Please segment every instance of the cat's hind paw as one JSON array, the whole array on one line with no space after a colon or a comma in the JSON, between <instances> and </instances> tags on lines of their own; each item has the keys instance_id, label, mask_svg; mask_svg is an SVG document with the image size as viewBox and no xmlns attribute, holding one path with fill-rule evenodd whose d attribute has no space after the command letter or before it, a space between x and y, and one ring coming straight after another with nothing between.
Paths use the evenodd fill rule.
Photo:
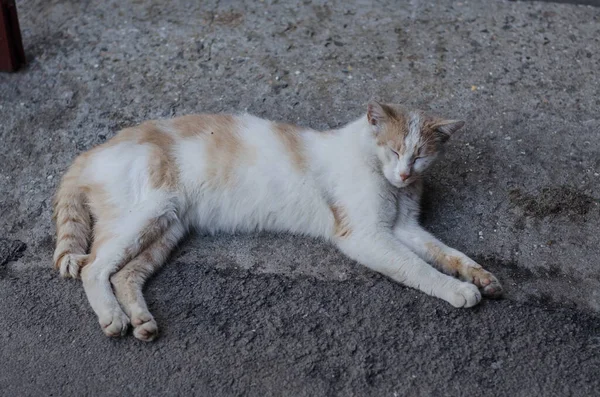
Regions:
<instances>
[{"instance_id":1,"label":"cat's hind paw","mask_svg":"<svg viewBox=\"0 0 600 397\"><path fill-rule=\"evenodd\" d=\"M99 319L100 324L105 335L111 337L116 337L125 336L130 322L128 316L123 312L119 310L104 318Z\"/></svg>"},{"instance_id":2,"label":"cat's hind paw","mask_svg":"<svg viewBox=\"0 0 600 397\"><path fill-rule=\"evenodd\" d=\"M154 340L158 335L158 327L156 322L150 313L146 313L145 315L141 315L133 318L132 320L132 324L134 327L133 333L136 338L142 341L149 342Z\"/></svg>"}]
</instances>

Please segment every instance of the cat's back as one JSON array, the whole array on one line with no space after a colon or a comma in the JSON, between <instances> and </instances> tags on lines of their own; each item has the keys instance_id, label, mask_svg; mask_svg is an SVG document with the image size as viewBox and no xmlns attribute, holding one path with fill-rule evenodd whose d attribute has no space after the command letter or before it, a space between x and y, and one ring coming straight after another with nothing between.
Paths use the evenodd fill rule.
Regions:
<instances>
[{"instance_id":1,"label":"cat's back","mask_svg":"<svg viewBox=\"0 0 600 397\"><path fill-rule=\"evenodd\" d=\"M182 116L168 121L162 121L166 130L172 136L177 137L177 142L173 151L179 165L182 180L195 185L200 179L205 186L227 190L242 184L254 171L253 184L259 183L262 175L270 180L280 178L287 179L297 176L302 176L308 169L308 160L306 151L305 136L310 130L283 123L271 121L247 114L238 115L222 114L202 114Z\"/></svg>"},{"instance_id":2,"label":"cat's back","mask_svg":"<svg viewBox=\"0 0 600 397\"><path fill-rule=\"evenodd\" d=\"M226 186L233 178L234 171L242 171L249 168L266 167L272 172L290 175L303 173L308 170L309 160L306 151L306 135L315 132L308 129L284 123L270 121L247 114L238 115L228 114L192 114L171 119L151 120L122 130L107 142L81 155L76 163L88 163L86 168L94 174L100 173L109 179L113 172L123 176L123 171L137 168L134 163L142 163L146 160L149 173L180 175L184 181L188 176L197 180L199 176L208 183Z\"/></svg>"}]
</instances>

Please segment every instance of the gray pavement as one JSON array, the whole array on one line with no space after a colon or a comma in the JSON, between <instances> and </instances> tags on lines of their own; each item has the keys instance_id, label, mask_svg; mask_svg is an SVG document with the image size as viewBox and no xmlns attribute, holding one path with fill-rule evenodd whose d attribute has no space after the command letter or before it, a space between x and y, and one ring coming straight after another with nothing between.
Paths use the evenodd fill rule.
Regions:
<instances>
[{"instance_id":1,"label":"gray pavement","mask_svg":"<svg viewBox=\"0 0 600 397\"><path fill-rule=\"evenodd\" d=\"M167 394L232 395L592 395L600 390L600 117L600 8L544 2L473 1L333 2L212 2L140 0L95 2L28 0L17 3L29 66L19 73L0 75L0 395L162 395ZM283 235L191 236L147 288L148 301L163 333L155 343L143 344L131 337L112 341L103 336L78 282L61 280L50 268L53 243L50 201L62 173L77 154L113 136L118 129L148 119L196 112L245 111L318 129L334 128L360 115L372 97L420 107L468 121L465 129L448 143L447 154L428 177L423 224L443 240L478 260L500 278L507 290L504 300L486 302L472 310L457 310L440 301L402 287L357 266L320 241Z\"/></svg>"}]
</instances>

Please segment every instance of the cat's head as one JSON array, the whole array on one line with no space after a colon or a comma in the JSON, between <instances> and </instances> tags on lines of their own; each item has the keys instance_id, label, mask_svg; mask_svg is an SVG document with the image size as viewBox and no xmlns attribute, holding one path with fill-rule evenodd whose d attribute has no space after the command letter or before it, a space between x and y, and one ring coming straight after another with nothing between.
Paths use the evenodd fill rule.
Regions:
<instances>
[{"instance_id":1,"label":"cat's head","mask_svg":"<svg viewBox=\"0 0 600 397\"><path fill-rule=\"evenodd\" d=\"M435 160L441 151L443 145L453 133L457 131L464 125L464 121L440 119L417 110L413 111L406 110L397 105L372 102L368 104L367 119L377 144L378 156L382 164L384 175L391 184L397 187L404 187L415 181Z\"/></svg>"}]
</instances>

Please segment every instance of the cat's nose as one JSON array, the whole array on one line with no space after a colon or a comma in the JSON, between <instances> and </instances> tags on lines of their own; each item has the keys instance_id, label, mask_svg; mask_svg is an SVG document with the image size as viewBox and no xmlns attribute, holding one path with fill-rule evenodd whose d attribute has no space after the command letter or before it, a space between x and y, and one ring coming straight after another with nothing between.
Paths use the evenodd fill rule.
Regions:
<instances>
[{"instance_id":1,"label":"cat's nose","mask_svg":"<svg viewBox=\"0 0 600 397\"><path fill-rule=\"evenodd\" d=\"M406 181L410 176L410 174L408 173L404 173L400 174L400 177L402 181Z\"/></svg>"}]
</instances>

